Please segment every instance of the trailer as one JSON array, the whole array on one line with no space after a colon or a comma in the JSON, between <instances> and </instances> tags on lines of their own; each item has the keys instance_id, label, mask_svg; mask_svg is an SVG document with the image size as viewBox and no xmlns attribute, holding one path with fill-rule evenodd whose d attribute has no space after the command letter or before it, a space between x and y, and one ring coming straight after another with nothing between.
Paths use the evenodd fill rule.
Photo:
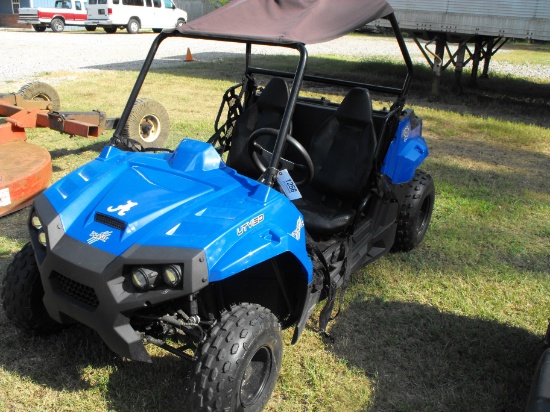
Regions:
<instances>
[{"instance_id":1,"label":"trailer","mask_svg":"<svg viewBox=\"0 0 550 412\"><path fill-rule=\"evenodd\" d=\"M489 0L482 2L471 0L456 1L448 0L388 0L394 9L402 30L410 34L430 66L433 74L432 94L439 94L441 72L451 65L455 67L455 79L461 92L461 79L462 69L472 61L472 70L469 82L470 86L476 86L480 63L483 62L481 77L487 77L491 58L511 38L529 40L550 41L550 2L546 0ZM372 23L372 26L390 28L389 22L380 19ZM448 45L453 43L457 46L452 48Z\"/></svg>"}]
</instances>

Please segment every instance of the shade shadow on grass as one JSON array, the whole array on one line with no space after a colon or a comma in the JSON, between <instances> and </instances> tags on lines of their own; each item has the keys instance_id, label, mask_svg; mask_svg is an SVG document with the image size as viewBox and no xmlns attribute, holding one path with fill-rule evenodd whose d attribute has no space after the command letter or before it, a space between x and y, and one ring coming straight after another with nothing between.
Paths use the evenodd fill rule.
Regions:
<instances>
[{"instance_id":1,"label":"shade shadow on grass","mask_svg":"<svg viewBox=\"0 0 550 412\"><path fill-rule=\"evenodd\" d=\"M153 363L146 363L123 360L108 349L99 336L93 331L83 326L74 326L49 336L37 336L17 331L7 321L3 312L0 318L0 329L3 333L2 344L3 349L0 353L0 366L9 373L20 376L38 385L60 392L76 392L97 389L104 391L109 410L124 411L187 411L184 401L184 389L189 372L189 365L170 355L153 358ZM104 410L99 404L97 410Z\"/></svg>"},{"instance_id":2,"label":"shade shadow on grass","mask_svg":"<svg viewBox=\"0 0 550 412\"><path fill-rule=\"evenodd\" d=\"M442 72L440 92L438 97L431 96L432 82L432 71L426 64L415 64L413 78L408 98L409 104L416 104L458 112L536 124L545 127L550 127L550 120L547 115L550 105L550 83L542 83L533 80L492 73L488 79L479 79L475 87L468 87L469 72L465 70L462 80L462 94L457 96L454 71L450 69ZM309 56L307 73L394 87L401 87L405 77L404 64L385 60L380 56L373 56L372 60L354 61L338 58ZM244 71L244 57L234 53L208 53L197 53L195 57L197 61L188 63L183 62L183 55L166 57L155 60L150 73L159 73L205 79L239 81ZM297 61L296 56L282 56L266 55L253 58L253 64L263 67L293 71ZM142 60L130 62L91 66L90 69L107 70L128 70L128 66L137 71L141 68Z\"/></svg>"},{"instance_id":3,"label":"shade shadow on grass","mask_svg":"<svg viewBox=\"0 0 550 412\"><path fill-rule=\"evenodd\" d=\"M524 408L538 357L543 349L542 337L534 335L522 329L483 319L470 318L442 312L432 307L415 303L387 301L374 297L365 300L361 298L350 304L332 326L331 333L335 340L334 344L327 345L329 350L352 365L361 369L374 382L375 390L372 411L518 411Z\"/></svg>"}]
</instances>

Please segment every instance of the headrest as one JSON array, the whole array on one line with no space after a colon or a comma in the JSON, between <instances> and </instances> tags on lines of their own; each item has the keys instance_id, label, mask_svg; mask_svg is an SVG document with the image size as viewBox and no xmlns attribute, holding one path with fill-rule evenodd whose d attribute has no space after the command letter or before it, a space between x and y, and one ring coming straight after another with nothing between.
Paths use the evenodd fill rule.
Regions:
<instances>
[{"instance_id":1,"label":"headrest","mask_svg":"<svg viewBox=\"0 0 550 412\"><path fill-rule=\"evenodd\" d=\"M361 88L352 88L345 97L335 113L335 116L340 123L346 123L355 124L359 126L363 126L372 122L372 105L369 92L367 89Z\"/></svg>"},{"instance_id":2,"label":"headrest","mask_svg":"<svg viewBox=\"0 0 550 412\"><path fill-rule=\"evenodd\" d=\"M289 92L288 87L284 79L275 77L268 82L261 94L258 98L257 103L260 108L266 107L270 107L279 109L283 109L286 107L289 97Z\"/></svg>"}]
</instances>

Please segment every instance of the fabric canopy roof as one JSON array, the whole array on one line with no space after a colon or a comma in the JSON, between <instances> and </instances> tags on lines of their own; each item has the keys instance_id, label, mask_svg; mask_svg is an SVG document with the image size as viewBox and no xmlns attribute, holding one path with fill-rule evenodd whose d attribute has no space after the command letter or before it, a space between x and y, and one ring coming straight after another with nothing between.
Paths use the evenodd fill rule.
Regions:
<instances>
[{"instance_id":1,"label":"fabric canopy roof","mask_svg":"<svg viewBox=\"0 0 550 412\"><path fill-rule=\"evenodd\" d=\"M234 39L264 41L270 43L299 43L310 44L328 41L342 36L378 18L383 17L393 12L391 6L384 0L233 0L228 4L212 12L192 21L178 29L181 33L225 37Z\"/></svg>"}]
</instances>

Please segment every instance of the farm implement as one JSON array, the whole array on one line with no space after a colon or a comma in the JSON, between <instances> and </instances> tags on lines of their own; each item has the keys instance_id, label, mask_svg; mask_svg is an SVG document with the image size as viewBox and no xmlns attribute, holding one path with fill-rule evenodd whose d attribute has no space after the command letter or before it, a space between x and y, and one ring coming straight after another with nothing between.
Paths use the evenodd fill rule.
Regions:
<instances>
[{"instance_id":1,"label":"farm implement","mask_svg":"<svg viewBox=\"0 0 550 412\"><path fill-rule=\"evenodd\" d=\"M98 138L105 130L117 128L119 118L107 118L105 112L96 110L88 112L59 112L60 102L58 94L50 85L40 82L33 82L24 86L16 93L0 94L0 217L21 209L30 204L35 197L49 186L52 174L52 163L50 153L45 149L27 141L26 129L35 128L48 128L72 136L82 136L88 138ZM158 103L147 99L140 99L134 108L135 115L131 118L125 129L129 137L146 144L153 141L159 144L167 138L168 128L165 124L161 133L161 120L167 122L165 111ZM150 112L149 108L153 109L156 113Z\"/></svg>"}]
</instances>

